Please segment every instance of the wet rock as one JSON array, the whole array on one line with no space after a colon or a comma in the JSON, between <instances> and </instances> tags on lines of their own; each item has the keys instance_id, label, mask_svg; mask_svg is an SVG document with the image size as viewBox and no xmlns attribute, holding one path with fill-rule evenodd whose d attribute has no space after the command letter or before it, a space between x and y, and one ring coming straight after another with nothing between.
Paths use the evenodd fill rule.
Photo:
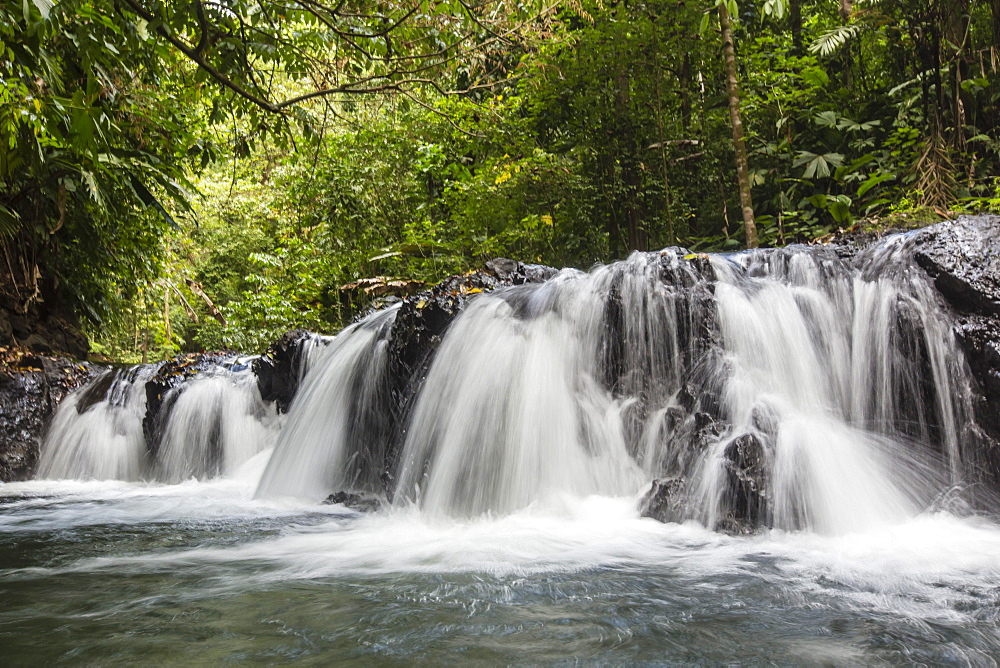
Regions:
<instances>
[{"instance_id":1,"label":"wet rock","mask_svg":"<svg viewBox=\"0 0 1000 668\"><path fill-rule=\"evenodd\" d=\"M397 371L409 378L426 368L426 363L440 344L443 335L457 314L463 310L470 299L481 293L515 285L543 282L557 273L555 269L538 265L528 265L503 258L497 258L486 263L486 270L449 277L430 289L404 299L397 315L390 334L390 353Z\"/></svg>"},{"instance_id":2,"label":"wet rock","mask_svg":"<svg viewBox=\"0 0 1000 668\"><path fill-rule=\"evenodd\" d=\"M378 497L370 495L345 492L341 491L329 495L322 503L326 505L330 505L339 504L349 508L363 512L370 512L378 510L382 504Z\"/></svg>"},{"instance_id":3,"label":"wet rock","mask_svg":"<svg viewBox=\"0 0 1000 668\"><path fill-rule=\"evenodd\" d=\"M70 392L82 386L102 371L103 367L79 362L65 357L29 354L23 349L0 349L0 481L26 480L34 471L47 424L58 403Z\"/></svg>"},{"instance_id":4,"label":"wet rock","mask_svg":"<svg viewBox=\"0 0 1000 668\"><path fill-rule=\"evenodd\" d=\"M726 447L723 453L727 491L724 496L722 517L716 526L716 530L732 533L751 533L767 525L767 503L769 483L769 471L766 448L756 435L747 433L733 439Z\"/></svg>"},{"instance_id":5,"label":"wet rock","mask_svg":"<svg viewBox=\"0 0 1000 668\"><path fill-rule=\"evenodd\" d=\"M177 388L191 378L214 367L230 366L235 356L233 352L214 352L181 355L159 365L157 372L145 385L146 398L147 402L145 415L143 419L143 430L148 452L155 458L158 452L161 438L173 404L177 397L177 393L170 394L170 390Z\"/></svg>"},{"instance_id":6,"label":"wet rock","mask_svg":"<svg viewBox=\"0 0 1000 668\"><path fill-rule=\"evenodd\" d=\"M639 508L641 517L650 517L664 523L676 521L684 516L686 480L682 477L655 479L650 488L640 501Z\"/></svg>"},{"instance_id":7,"label":"wet rock","mask_svg":"<svg viewBox=\"0 0 1000 668\"><path fill-rule=\"evenodd\" d=\"M618 285L612 285L605 304L600 346L601 356L601 367L605 387L613 393L619 393L621 379L625 372L625 323L621 293Z\"/></svg>"},{"instance_id":8,"label":"wet rock","mask_svg":"<svg viewBox=\"0 0 1000 668\"><path fill-rule=\"evenodd\" d=\"M102 375L93 383L88 386L82 391L76 407L78 413L82 414L104 399L111 388L115 378L115 373L109 370Z\"/></svg>"},{"instance_id":9,"label":"wet rock","mask_svg":"<svg viewBox=\"0 0 1000 668\"><path fill-rule=\"evenodd\" d=\"M986 477L996 485L1000 484L1000 216L974 216L931 226L916 233L913 240L915 261L932 278L936 288L957 314L955 334L968 362L980 395L976 403L976 418L985 433L987 443L980 449L979 458Z\"/></svg>"},{"instance_id":10,"label":"wet rock","mask_svg":"<svg viewBox=\"0 0 1000 668\"><path fill-rule=\"evenodd\" d=\"M934 279L935 287L959 312L1000 315L1000 217L996 216L961 217L956 221L934 225L915 234L914 260Z\"/></svg>"},{"instance_id":11,"label":"wet rock","mask_svg":"<svg viewBox=\"0 0 1000 668\"><path fill-rule=\"evenodd\" d=\"M304 345L315 338L314 334L302 329L290 331L271 344L265 354L252 361L252 368L257 378L258 389L264 401L274 401L279 413L286 413L298 389L302 374L302 363L305 352Z\"/></svg>"}]
</instances>

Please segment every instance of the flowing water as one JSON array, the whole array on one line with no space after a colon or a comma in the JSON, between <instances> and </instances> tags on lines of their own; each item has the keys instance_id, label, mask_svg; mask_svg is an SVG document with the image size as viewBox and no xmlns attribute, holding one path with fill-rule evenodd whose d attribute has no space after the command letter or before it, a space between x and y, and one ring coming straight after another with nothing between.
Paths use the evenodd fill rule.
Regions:
<instances>
[{"instance_id":1,"label":"flowing water","mask_svg":"<svg viewBox=\"0 0 1000 668\"><path fill-rule=\"evenodd\" d=\"M393 332L401 307L375 314L328 341L309 340L302 385L287 416L262 400L247 364L236 359L173 388L162 398L169 409L150 449L142 429L149 368L120 372L67 399L56 414L43 450L38 480L0 485L0 641L7 663L220 662L387 663L767 663L995 665L1000 653L1000 538L995 501L978 475L983 437L974 421L967 367L953 339L947 314L921 272L909 269L907 239L901 237L848 262L827 251L796 249L707 258L670 250L583 272L565 270L549 281L474 296L429 358L401 368ZM341 490L381 499L382 509L366 514L322 499ZM670 490L658 522L639 513L653 478Z\"/></svg>"}]
</instances>

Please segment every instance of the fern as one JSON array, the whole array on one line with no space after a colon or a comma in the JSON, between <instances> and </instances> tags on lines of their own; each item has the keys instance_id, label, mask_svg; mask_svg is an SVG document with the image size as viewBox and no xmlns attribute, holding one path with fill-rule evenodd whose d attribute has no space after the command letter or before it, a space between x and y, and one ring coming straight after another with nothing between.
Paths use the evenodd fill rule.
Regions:
<instances>
[{"instance_id":1,"label":"fern","mask_svg":"<svg viewBox=\"0 0 1000 668\"><path fill-rule=\"evenodd\" d=\"M854 23L856 24L842 25L826 31L819 36L809 47L809 52L825 57L833 54L841 48L851 39L860 34L862 28L862 24Z\"/></svg>"}]
</instances>

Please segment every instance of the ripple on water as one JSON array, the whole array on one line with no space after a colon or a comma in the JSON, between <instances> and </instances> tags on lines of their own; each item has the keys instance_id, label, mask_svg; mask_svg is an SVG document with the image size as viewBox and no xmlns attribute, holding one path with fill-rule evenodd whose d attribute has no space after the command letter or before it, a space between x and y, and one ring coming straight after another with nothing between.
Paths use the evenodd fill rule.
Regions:
<instances>
[{"instance_id":1,"label":"ripple on water","mask_svg":"<svg viewBox=\"0 0 1000 668\"><path fill-rule=\"evenodd\" d=\"M61 494L39 483L4 487L0 511L0 645L20 662L310 662L638 663L742 661L748 663L913 663L989 665L999 655L1000 533L995 524L934 514L872 533L832 537L777 532L749 538L725 537L691 525L664 525L634 517L632 499L584 499L560 512L527 511L500 519L428 522L409 509L363 517L339 507L263 504L237 485L202 483L173 487L92 483Z\"/></svg>"}]
</instances>

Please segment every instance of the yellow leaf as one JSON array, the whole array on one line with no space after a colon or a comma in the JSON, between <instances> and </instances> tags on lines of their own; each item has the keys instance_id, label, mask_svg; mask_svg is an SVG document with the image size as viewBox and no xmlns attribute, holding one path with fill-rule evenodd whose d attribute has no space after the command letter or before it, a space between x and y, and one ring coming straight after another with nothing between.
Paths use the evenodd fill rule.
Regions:
<instances>
[{"instance_id":1,"label":"yellow leaf","mask_svg":"<svg viewBox=\"0 0 1000 668\"><path fill-rule=\"evenodd\" d=\"M428 302L424 299L420 299L416 304L416 309L421 309L425 307L427 303Z\"/></svg>"}]
</instances>

